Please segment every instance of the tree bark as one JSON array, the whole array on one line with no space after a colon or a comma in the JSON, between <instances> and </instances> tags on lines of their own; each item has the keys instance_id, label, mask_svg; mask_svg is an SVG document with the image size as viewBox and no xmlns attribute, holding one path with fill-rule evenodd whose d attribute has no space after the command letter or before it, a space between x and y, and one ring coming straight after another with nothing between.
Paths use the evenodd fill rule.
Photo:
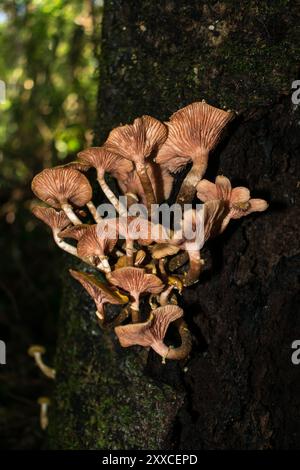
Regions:
<instances>
[{"instance_id":1,"label":"tree bark","mask_svg":"<svg viewBox=\"0 0 300 470\"><path fill-rule=\"evenodd\" d=\"M68 277L67 270L73 261L67 257L63 279L65 287L57 351L57 380L49 428L50 447L62 449L165 449L229 449L297 448L300 444L299 369L291 363L291 344L300 334L300 318L297 313L298 223L296 208L299 140L299 111L289 96L292 81L296 79L299 56L296 28L297 7L293 1L204 2L166 0L162 2L106 0L104 12L96 141L102 143L112 127L147 113L164 121L180 107L204 98L210 104L239 111L239 115L228 131L228 135L210 157L207 176L212 179L217 174L225 174L236 184L250 187L254 197L263 197L270 202L270 210L231 223L224 235L208 243L203 255L207 262L199 283L184 292L186 319L193 334L193 351L187 363L179 364L169 361L164 366L154 353L137 348L121 349L113 333L102 333L96 322L93 305L79 286Z\"/></svg>"}]
</instances>

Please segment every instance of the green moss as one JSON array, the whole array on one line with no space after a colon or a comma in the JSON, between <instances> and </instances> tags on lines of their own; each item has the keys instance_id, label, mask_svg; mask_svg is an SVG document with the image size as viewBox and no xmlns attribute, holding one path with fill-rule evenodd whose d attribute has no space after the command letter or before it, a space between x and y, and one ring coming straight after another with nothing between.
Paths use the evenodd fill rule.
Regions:
<instances>
[{"instance_id":1,"label":"green moss","mask_svg":"<svg viewBox=\"0 0 300 470\"><path fill-rule=\"evenodd\" d=\"M142 448L153 449L164 446L175 415L183 400L182 394L173 390L170 386L156 383L144 374L145 358L144 351L138 348L122 350L119 346L113 333L103 333L95 321L95 306L71 278L65 282L65 293L62 311L56 364L57 380L49 429L50 447L57 449L125 449Z\"/></svg>"}]
</instances>

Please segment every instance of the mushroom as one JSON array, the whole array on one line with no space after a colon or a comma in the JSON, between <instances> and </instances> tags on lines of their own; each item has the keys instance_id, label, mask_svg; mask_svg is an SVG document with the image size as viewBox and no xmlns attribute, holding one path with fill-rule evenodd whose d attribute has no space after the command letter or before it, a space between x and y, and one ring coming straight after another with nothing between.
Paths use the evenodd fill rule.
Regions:
<instances>
[{"instance_id":1,"label":"mushroom","mask_svg":"<svg viewBox=\"0 0 300 470\"><path fill-rule=\"evenodd\" d=\"M49 398L47 397L41 397L38 399L38 403L40 406L40 426L42 430L46 430L46 427L47 429L49 423L48 414L48 408L51 402Z\"/></svg>"},{"instance_id":2,"label":"mushroom","mask_svg":"<svg viewBox=\"0 0 300 470\"><path fill-rule=\"evenodd\" d=\"M186 250L188 253L190 265L188 271L185 275L184 280L184 284L187 286L197 282L201 271L202 265L204 264L200 254L201 249L210 236L216 235L221 225L224 212L224 205L223 201L212 200L204 204L203 211L199 212L193 209L184 212L179 238L182 236L182 228L183 230L184 241L179 244L180 249ZM175 243L179 243L176 240Z\"/></svg>"},{"instance_id":3,"label":"mushroom","mask_svg":"<svg viewBox=\"0 0 300 470\"><path fill-rule=\"evenodd\" d=\"M224 201L227 211L226 217L223 220L220 231L223 232L231 219L237 219L256 211L260 212L266 210L268 207L268 203L262 199L251 199L249 189L245 187L237 187L233 188L229 179L222 175L218 175L215 180L215 184L205 179L199 182L197 186L197 196L201 201L205 202L213 200L220 200Z\"/></svg>"},{"instance_id":4,"label":"mushroom","mask_svg":"<svg viewBox=\"0 0 300 470\"><path fill-rule=\"evenodd\" d=\"M113 224L117 227L119 235L125 239L125 246L127 261L127 266L132 266L134 263L134 241L136 241L142 245L148 245L155 241L161 241L169 238L170 234L168 232L162 225L153 223L142 217L136 217L131 216L115 219L109 219L107 224Z\"/></svg>"},{"instance_id":5,"label":"mushroom","mask_svg":"<svg viewBox=\"0 0 300 470\"><path fill-rule=\"evenodd\" d=\"M74 239L78 241L85 233L86 231L91 225L87 224L80 224L82 225L77 225L65 228L66 229L62 230L58 233L58 237L63 238L69 238Z\"/></svg>"},{"instance_id":6,"label":"mushroom","mask_svg":"<svg viewBox=\"0 0 300 470\"><path fill-rule=\"evenodd\" d=\"M174 177L163 167L153 162L146 163L147 172L152 186L157 204L169 198L173 185ZM147 205L147 197L136 171L134 170L127 174L126 179L117 179L118 183L121 190L127 198L127 203L128 207L133 204L139 202Z\"/></svg>"},{"instance_id":7,"label":"mushroom","mask_svg":"<svg viewBox=\"0 0 300 470\"><path fill-rule=\"evenodd\" d=\"M82 162L78 161L73 161L66 164L56 166L56 168L71 168L86 173L91 167L91 165L90 164L86 164Z\"/></svg>"},{"instance_id":8,"label":"mushroom","mask_svg":"<svg viewBox=\"0 0 300 470\"><path fill-rule=\"evenodd\" d=\"M151 214L151 207L156 201L147 166L146 161L152 153L159 149L166 139L167 135L167 129L164 124L152 117L146 115L134 120L133 124L117 127L111 131L105 144L106 149L118 154L127 159L134 162L136 171L142 185L146 198L148 214Z\"/></svg>"},{"instance_id":9,"label":"mushroom","mask_svg":"<svg viewBox=\"0 0 300 470\"><path fill-rule=\"evenodd\" d=\"M130 293L130 294L134 300L131 304L132 320L135 323L139 321L139 305L140 295L147 292L157 294L162 291L164 284L158 277L153 274L147 274L143 268L129 267L125 267L112 272L108 278L110 283L119 287Z\"/></svg>"},{"instance_id":10,"label":"mushroom","mask_svg":"<svg viewBox=\"0 0 300 470\"><path fill-rule=\"evenodd\" d=\"M161 306L165 306L169 304L169 297L171 293L174 288L174 285L169 285L166 290L162 291L159 297L159 302Z\"/></svg>"},{"instance_id":11,"label":"mushroom","mask_svg":"<svg viewBox=\"0 0 300 470\"><path fill-rule=\"evenodd\" d=\"M134 345L139 345L145 347L150 347L158 354L162 357L164 363L166 358L179 360L184 358L190 353L191 347L191 337L184 322L176 323L181 337L181 346L177 348L170 348L163 341L167 330L170 323L180 319L183 315L183 310L179 307L175 305L165 305L152 310L150 317L146 322L125 325L116 327L115 331L122 347L128 347Z\"/></svg>"},{"instance_id":12,"label":"mushroom","mask_svg":"<svg viewBox=\"0 0 300 470\"><path fill-rule=\"evenodd\" d=\"M28 352L29 356L33 357L35 361L36 364L43 373L46 376L51 379L55 379L56 373L55 369L51 368L45 364L44 363L41 357L45 354L46 350L43 346L39 345L32 345L28 350Z\"/></svg>"},{"instance_id":13,"label":"mushroom","mask_svg":"<svg viewBox=\"0 0 300 470\"><path fill-rule=\"evenodd\" d=\"M121 180L126 179L127 175L133 168L132 162L116 154L110 152L104 147L92 147L86 149L78 154L79 160L84 163L87 163L96 168L97 172L97 179L102 190L109 200L114 206L120 216L124 216L128 213L126 207L122 204L120 202L108 185L105 180L105 172L110 173L115 177Z\"/></svg>"},{"instance_id":14,"label":"mushroom","mask_svg":"<svg viewBox=\"0 0 300 470\"><path fill-rule=\"evenodd\" d=\"M114 289L106 284L97 279L94 275L85 273L70 269L69 271L72 277L81 283L81 284L93 299L97 307L96 314L100 321L100 322L104 322L105 319L104 306L107 302L108 303L116 305L121 305L125 304L129 301L128 297L122 294L116 289Z\"/></svg>"},{"instance_id":15,"label":"mushroom","mask_svg":"<svg viewBox=\"0 0 300 470\"><path fill-rule=\"evenodd\" d=\"M145 251L140 249L141 250L138 250L135 256L135 260L134 265L136 266L140 266L142 264L146 257L146 253Z\"/></svg>"},{"instance_id":16,"label":"mushroom","mask_svg":"<svg viewBox=\"0 0 300 470\"><path fill-rule=\"evenodd\" d=\"M117 238L109 237L109 233L106 233L104 228L105 226L105 222L103 219L101 224L95 224L88 226L79 240L77 246L77 252L79 257L86 259L96 267L100 270L106 273L110 272L111 269L107 258L106 253L111 252L117 242Z\"/></svg>"},{"instance_id":17,"label":"mushroom","mask_svg":"<svg viewBox=\"0 0 300 470\"><path fill-rule=\"evenodd\" d=\"M62 208L70 220L75 225L82 223L75 213L71 204L78 207L86 205L94 216L97 212L95 207L91 200L92 196L92 189L88 180L82 173L72 168L49 168L42 171L33 178L31 187L35 195L44 202L57 209Z\"/></svg>"},{"instance_id":18,"label":"mushroom","mask_svg":"<svg viewBox=\"0 0 300 470\"><path fill-rule=\"evenodd\" d=\"M67 243L63 240L60 237L61 230L68 226L71 223L64 211L57 211L52 208L40 206L34 206L32 209L33 214L38 218L51 227L55 243L62 249L72 255L77 256L77 251L75 247Z\"/></svg>"},{"instance_id":19,"label":"mushroom","mask_svg":"<svg viewBox=\"0 0 300 470\"><path fill-rule=\"evenodd\" d=\"M171 172L175 173L186 166L189 162L193 163L192 167L183 182L177 197L177 203L183 205L186 203L191 203L196 191L196 185L201 179L206 170L207 166L209 152L214 148L220 139L221 133L226 124L233 118L234 113L222 110L209 105L204 102L195 102L179 110L171 116L168 126L168 137L164 144L159 151L155 161L160 164Z\"/></svg>"}]
</instances>

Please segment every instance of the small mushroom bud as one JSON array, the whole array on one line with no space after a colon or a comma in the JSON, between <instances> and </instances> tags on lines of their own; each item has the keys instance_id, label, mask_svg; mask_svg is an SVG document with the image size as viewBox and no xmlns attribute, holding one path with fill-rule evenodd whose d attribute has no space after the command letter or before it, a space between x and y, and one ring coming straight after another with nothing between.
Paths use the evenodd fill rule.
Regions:
<instances>
[{"instance_id":1,"label":"small mushroom bud","mask_svg":"<svg viewBox=\"0 0 300 470\"><path fill-rule=\"evenodd\" d=\"M45 364L44 363L42 359L43 354L45 354L46 350L43 346L39 345L32 345L28 350L28 352L29 356L33 357L35 361L36 364L43 373L46 376L51 379L55 379L56 373L55 369L51 368Z\"/></svg>"},{"instance_id":2,"label":"small mushroom bud","mask_svg":"<svg viewBox=\"0 0 300 470\"><path fill-rule=\"evenodd\" d=\"M42 430L46 430L46 427L47 429L49 423L48 414L48 408L51 402L49 398L47 397L41 397L38 399L38 403L40 406L40 426Z\"/></svg>"}]
</instances>

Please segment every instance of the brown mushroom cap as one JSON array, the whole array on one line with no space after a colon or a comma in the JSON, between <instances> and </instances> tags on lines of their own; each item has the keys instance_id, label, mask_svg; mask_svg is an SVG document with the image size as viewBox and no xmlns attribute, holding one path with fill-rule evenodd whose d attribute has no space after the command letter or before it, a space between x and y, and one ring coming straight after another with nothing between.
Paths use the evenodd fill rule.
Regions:
<instances>
[{"instance_id":1,"label":"brown mushroom cap","mask_svg":"<svg viewBox=\"0 0 300 470\"><path fill-rule=\"evenodd\" d=\"M38 353L42 355L46 352L46 350L43 346L39 345L33 345L29 347L28 351L27 351L29 356L34 357L34 355Z\"/></svg>"},{"instance_id":2,"label":"brown mushroom cap","mask_svg":"<svg viewBox=\"0 0 300 470\"><path fill-rule=\"evenodd\" d=\"M91 225L86 224L82 224L80 225L72 226L65 229L59 232L58 235L61 238L69 238L74 239L78 241L84 235L86 231L90 226Z\"/></svg>"},{"instance_id":3,"label":"brown mushroom cap","mask_svg":"<svg viewBox=\"0 0 300 470\"><path fill-rule=\"evenodd\" d=\"M125 178L129 172L133 170L133 166L130 161L121 157L121 156L111 152L105 147L90 147L80 152L78 155L79 160L96 168L99 176L103 176L105 172L111 173L115 177Z\"/></svg>"},{"instance_id":4,"label":"brown mushroom cap","mask_svg":"<svg viewBox=\"0 0 300 470\"><path fill-rule=\"evenodd\" d=\"M170 323L183 316L183 310L176 305L166 305L152 310L149 320L143 323L130 324L116 327L115 331L122 347L128 347L134 345L140 345L146 347L154 347L155 351L157 343L162 343Z\"/></svg>"},{"instance_id":5,"label":"brown mushroom cap","mask_svg":"<svg viewBox=\"0 0 300 470\"><path fill-rule=\"evenodd\" d=\"M111 251L114 247L117 241L117 238L109 238L108 234L105 235L104 231L100 229L100 224L94 224L89 226L88 227L79 240L77 246L77 250L79 257L84 258L88 258L91 256L102 256L106 253Z\"/></svg>"},{"instance_id":6,"label":"brown mushroom cap","mask_svg":"<svg viewBox=\"0 0 300 470\"><path fill-rule=\"evenodd\" d=\"M99 312L103 312L103 306L105 303L118 304L124 304L129 301L128 297L119 293L116 289L112 288L98 280L94 275L85 273L70 269L69 271L73 278L80 282L81 284L93 299Z\"/></svg>"},{"instance_id":7,"label":"brown mushroom cap","mask_svg":"<svg viewBox=\"0 0 300 470\"><path fill-rule=\"evenodd\" d=\"M111 131L105 144L105 147L109 150L118 154L127 159L136 162L143 162L153 151L157 151L166 139L167 135L167 129L165 125L153 117L145 115L134 120L133 124L121 126L116 128Z\"/></svg>"},{"instance_id":8,"label":"brown mushroom cap","mask_svg":"<svg viewBox=\"0 0 300 470\"><path fill-rule=\"evenodd\" d=\"M32 182L32 190L37 197L53 207L58 208L63 204L68 202L77 206L83 206L92 199L92 189L88 180L82 173L72 168L49 168L44 170L35 176Z\"/></svg>"},{"instance_id":9,"label":"brown mushroom cap","mask_svg":"<svg viewBox=\"0 0 300 470\"><path fill-rule=\"evenodd\" d=\"M87 172L91 167L91 165L78 161L74 161L61 165L60 165L55 168L69 168L83 172Z\"/></svg>"},{"instance_id":10,"label":"brown mushroom cap","mask_svg":"<svg viewBox=\"0 0 300 470\"><path fill-rule=\"evenodd\" d=\"M34 206L32 209L32 213L38 218L52 228L52 230L62 230L70 224L70 221L66 215L64 211L57 211L52 208L40 206Z\"/></svg>"},{"instance_id":11,"label":"brown mushroom cap","mask_svg":"<svg viewBox=\"0 0 300 470\"><path fill-rule=\"evenodd\" d=\"M156 276L152 274L147 274L144 269L140 268L132 267L124 267L112 272L108 280L113 284L118 286L130 293L138 293L147 292L151 293L156 294L160 293L164 286L163 282Z\"/></svg>"},{"instance_id":12,"label":"brown mushroom cap","mask_svg":"<svg viewBox=\"0 0 300 470\"><path fill-rule=\"evenodd\" d=\"M154 245L151 249L151 254L153 259L160 259L164 258L168 256L172 256L176 254L180 251L180 247L176 245L168 243L161 243Z\"/></svg>"},{"instance_id":13,"label":"brown mushroom cap","mask_svg":"<svg viewBox=\"0 0 300 470\"><path fill-rule=\"evenodd\" d=\"M215 147L219 140L223 129L228 122L233 118L234 114L214 107L209 105L204 102L195 102L181 109L173 114L168 124L168 138L160 150L156 158L156 162L162 165L172 172L177 172L189 162L202 154L206 154Z\"/></svg>"},{"instance_id":14,"label":"brown mushroom cap","mask_svg":"<svg viewBox=\"0 0 300 470\"><path fill-rule=\"evenodd\" d=\"M45 405L43 404L50 405L51 403L51 401L49 397L39 397L37 401L38 404L41 405Z\"/></svg>"}]
</instances>

